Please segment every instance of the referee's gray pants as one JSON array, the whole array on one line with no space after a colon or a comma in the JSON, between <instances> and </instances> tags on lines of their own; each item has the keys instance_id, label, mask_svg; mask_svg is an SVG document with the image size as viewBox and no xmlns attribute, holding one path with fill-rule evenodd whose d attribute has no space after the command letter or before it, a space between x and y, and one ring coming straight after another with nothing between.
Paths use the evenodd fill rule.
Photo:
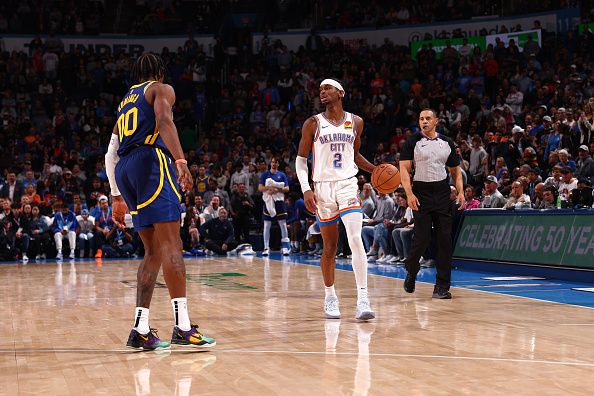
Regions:
<instances>
[{"instance_id":1,"label":"referee's gray pants","mask_svg":"<svg viewBox=\"0 0 594 396\"><path fill-rule=\"evenodd\" d=\"M450 200L450 189L447 179L437 182L426 182L414 181L412 189L420 204L419 210L414 212L414 233L409 255L405 263L408 273L417 274L420 268L419 260L431 242L432 224L435 228L437 243L436 268L437 272L436 285L449 288L451 279L452 257L452 222Z\"/></svg>"}]
</instances>

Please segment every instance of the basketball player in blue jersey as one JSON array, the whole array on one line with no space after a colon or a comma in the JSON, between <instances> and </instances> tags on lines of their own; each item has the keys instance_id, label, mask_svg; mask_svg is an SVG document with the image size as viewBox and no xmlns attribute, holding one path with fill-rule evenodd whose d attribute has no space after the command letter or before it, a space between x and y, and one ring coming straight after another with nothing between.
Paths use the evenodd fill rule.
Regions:
<instances>
[{"instance_id":1,"label":"basketball player in blue jersey","mask_svg":"<svg viewBox=\"0 0 594 396\"><path fill-rule=\"evenodd\" d=\"M320 85L320 100L326 107L326 111L310 118L304 123L296 161L296 171L304 197L306 207L316 215L323 239L323 253L321 259L321 265L325 286L325 297L324 308L327 319L340 319L339 303L334 288L335 256L337 251L338 235L337 223L340 217L345 227L349 244L352 252L352 265L356 281L358 298L355 318L359 320L371 320L376 316L369 303L367 285L367 259L361 236L362 224L362 216L361 205L358 194L357 175L360 169L372 173L375 167L362 156L359 151L364 123L360 117L343 110L342 102L345 92L341 83L333 79L324 79ZM307 157L313 152L313 165L312 178L314 182L314 191L312 191L308 179Z\"/></svg>"},{"instance_id":2,"label":"basketball player in blue jersey","mask_svg":"<svg viewBox=\"0 0 594 396\"><path fill-rule=\"evenodd\" d=\"M137 274L137 299L134 323L127 342L128 347L146 350L165 349L170 348L170 343L160 340L155 330L149 327L149 308L157 277L162 264L164 278L169 291L175 320L171 343L204 348L216 345L215 340L200 334L197 324L190 322L187 308L186 289L186 272L182 254L182 243L180 237L181 196L179 191L189 192L192 187L192 177L189 171L173 120L172 107L175 102L175 93L171 86L163 83L166 71L160 56L148 53L139 57L132 68L132 76L138 84L132 86L118 107L117 119L106 156L106 167L113 200L113 219L118 227L124 227L124 215L129 209L135 230L139 232L145 248L145 255Z\"/></svg>"},{"instance_id":3,"label":"basketball player in blue jersey","mask_svg":"<svg viewBox=\"0 0 594 396\"><path fill-rule=\"evenodd\" d=\"M273 157L270 163L270 170L262 173L259 180L258 190L264 194L262 198L264 202L263 211L263 216L264 226L263 235L264 249L262 253L263 256L269 256L270 252L269 245L272 220L277 219L281 233L281 251L283 255L290 255L290 242L286 220L287 218L287 208L284 193L289 192L288 181L286 174L278 170L279 162L277 158Z\"/></svg>"}]
</instances>

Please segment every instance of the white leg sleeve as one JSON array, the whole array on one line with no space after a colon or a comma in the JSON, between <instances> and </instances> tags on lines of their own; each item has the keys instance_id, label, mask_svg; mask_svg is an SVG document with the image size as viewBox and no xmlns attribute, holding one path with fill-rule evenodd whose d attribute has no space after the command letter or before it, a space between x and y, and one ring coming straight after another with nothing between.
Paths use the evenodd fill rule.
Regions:
<instances>
[{"instance_id":1,"label":"white leg sleeve","mask_svg":"<svg viewBox=\"0 0 594 396\"><path fill-rule=\"evenodd\" d=\"M58 232L54 234L54 238L57 250L60 251L62 250L62 234L59 232Z\"/></svg>"},{"instance_id":2,"label":"white leg sleeve","mask_svg":"<svg viewBox=\"0 0 594 396\"><path fill-rule=\"evenodd\" d=\"M288 231L287 227L286 220L278 220L279 228L280 226L281 235L282 239L287 240L288 240Z\"/></svg>"},{"instance_id":3,"label":"white leg sleeve","mask_svg":"<svg viewBox=\"0 0 594 396\"><path fill-rule=\"evenodd\" d=\"M348 240L352 253L352 265L358 290L367 288L367 271L368 265L367 258L361 236L362 224L362 213L356 212L351 212L342 216L342 221L345 227Z\"/></svg>"},{"instance_id":4,"label":"white leg sleeve","mask_svg":"<svg viewBox=\"0 0 594 396\"><path fill-rule=\"evenodd\" d=\"M264 221L263 240L264 238L264 249L268 249L269 247L270 235L271 225L271 221Z\"/></svg>"}]
</instances>

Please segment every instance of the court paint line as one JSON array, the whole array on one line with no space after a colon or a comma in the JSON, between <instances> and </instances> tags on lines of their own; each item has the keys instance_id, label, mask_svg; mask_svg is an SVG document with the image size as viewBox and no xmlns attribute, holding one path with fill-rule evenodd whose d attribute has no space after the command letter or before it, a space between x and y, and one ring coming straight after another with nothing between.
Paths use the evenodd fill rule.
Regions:
<instances>
[{"instance_id":1,"label":"court paint line","mask_svg":"<svg viewBox=\"0 0 594 396\"><path fill-rule=\"evenodd\" d=\"M98 353L102 354L111 353L146 354L154 353L157 357L161 354L176 353L188 354L191 353L204 353L208 352L216 354L221 353L254 354L274 354L317 355L348 356L359 356L360 352L342 352L308 351L272 350L250 350L240 349L218 350L201 350L197 349L189 350L173 349L157 351L135 351L127 348L109 349L89 349L74 348L70 349L33 349L11 350L0 350L0 353L28 354L43 353ZM575 362L567 361L520 359L491 357L485 356L459 356L437 355L411 354L387 353L370 353L364 355L372 357L407 358L473 361L501 362L506 363L523 363L553 365L583 367L594 367L594 362Z\"/></svg>"},{"instance_id":2,"label":"court paint line","mask_svg":"<svg viewBox=\"0 0 594 396\"><path fill-rule=\"evenodd\" d=\"M494 361L516 363L533 363L555 365L568 365L582 367L594 367L594 362L590 363L586 362L569 362L546 360L515 359L511 358L484 357L466 356L431 355L415 354L381 353L365 353L371 357L392 357L409 358L432 359L462 360L477 361ZM271 354L287 354L310 355L333 355L358 356L360 352L337 352L315 351L285 351L263 350L218 350L212 352L223 353L228 353L232 352L236 353Z\"/></svg>"},{"instance_id":3,"label":"court paint line","mask_svg":"<svg viewBox=\"0 0 594 396\"><path fill-rule=\"evenodd\" d=\"M464 289L466 290L477 291L475 292L499 295L511 297L525 299L545 303L550 303L554 304L574 307L583 308L594 310L594 307L583 305L574 304L541 299L532 297L523 296L512 294L511 295L512 291L504 292L500 292L492 291L477 289Z\"/></svg>"},{"instance_id":4,"label":"court paint line","mask_svg":"<svg viewBox=\"0 0 594 396\"><path fill-rule=\"evenodd\" d=\"M451 287L455 289L475 291L478 292L518 298L526 299L539 302L568 306L584 308L594 310L594 306L581 305L555 301L536 298L504 293L478 289L473 289L462 286L460 287L454 286L455 282L454 280ZM394 279L398 279L402 281L405 279L387 275L379 274L374 274L368 273L368 276L376 276ZM315 266L319 267L319 264L309 264L307 263L291 262L298 265ZM421 281L417 280L417 284L422 283L429 285L433 285L433 283ZM336 268L336 270L342 271L353 272L352 269L342 269ZM285 263L281 260L275 259L267 259L281 263Z\"/></svg>"}]
</instances>

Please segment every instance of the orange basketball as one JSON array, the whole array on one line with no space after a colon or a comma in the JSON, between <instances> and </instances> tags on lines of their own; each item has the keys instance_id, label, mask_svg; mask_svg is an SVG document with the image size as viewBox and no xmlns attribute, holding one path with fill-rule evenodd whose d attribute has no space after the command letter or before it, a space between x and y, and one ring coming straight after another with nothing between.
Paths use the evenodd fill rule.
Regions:
<instances>
[{"instance_id":1,"label":"orange basketball","mask_svg":"<svg viewBox=\"0 0 594 396\"><path fill-rule=\"evenodd\" d=\"M371 183L376 190L381 193L388 194L393 192L399 187L401 183L401 179L399 171L394 165L388 164L381 164L375 167L371 177Z\"/></svg>"}]
</instances>

